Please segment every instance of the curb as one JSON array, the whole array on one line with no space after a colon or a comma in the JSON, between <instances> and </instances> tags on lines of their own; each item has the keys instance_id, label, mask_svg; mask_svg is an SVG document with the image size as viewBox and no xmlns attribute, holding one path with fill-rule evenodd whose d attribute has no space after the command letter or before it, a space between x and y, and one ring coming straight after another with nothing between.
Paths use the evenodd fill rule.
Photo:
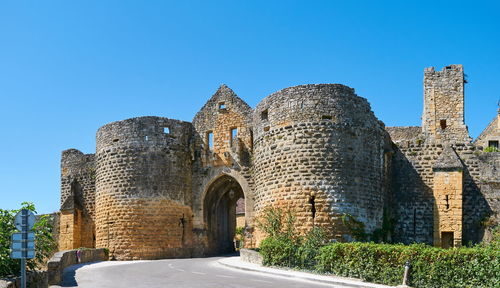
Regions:
<instances>
[{"instance_id":1,"label":"curb","mask_svg":"<svg viewBox=\"0 0 500 288\"><path fill-rule=\"evenodd\" d=\"M260 266L256 264L248 263L234 259L240 257L231 257L217 260L217 263L230 268L247 271L256 272L277 276L305 280L319 283L337 285L341 287L364 288L393 288L396 286L386 286L386 285L363 282L360 280L353 280L332 276L320 275L316 275L305 272L284 270Z\"/></svg>"}]
</instances>

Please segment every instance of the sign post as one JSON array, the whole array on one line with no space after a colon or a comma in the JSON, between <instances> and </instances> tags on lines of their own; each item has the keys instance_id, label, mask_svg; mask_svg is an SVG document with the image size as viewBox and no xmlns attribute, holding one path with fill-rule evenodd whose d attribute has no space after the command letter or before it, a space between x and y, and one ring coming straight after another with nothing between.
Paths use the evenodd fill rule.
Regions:
<instances>
[{"instance_id":1,"label":"sign post","mask_svg":"<svg viewBox=\"0 0 500 288\"><path fill-rule=\"evenodd\" d=\"M22 232L18 233L13 233L11 237L11 258L16 259L21 259L21 288L26 288L26 259L30 259L35 257L35 236L34 232L30 232L34 225L35 221L35 215L30 211L26 209L23 209L17 213L15 217L15 225L18 230Z\"/></svg>"}]
</instances>

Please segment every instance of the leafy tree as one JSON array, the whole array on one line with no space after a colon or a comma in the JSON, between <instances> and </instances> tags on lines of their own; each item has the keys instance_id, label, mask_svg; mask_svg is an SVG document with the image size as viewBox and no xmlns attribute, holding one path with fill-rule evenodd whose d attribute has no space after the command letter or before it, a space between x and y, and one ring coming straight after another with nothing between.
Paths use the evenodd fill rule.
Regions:
<instances>
[{"instance_id":1,"label":"leafy tree","mask_svg":"<svg viewBox=\"0 0 500 288\"><path fill-rule=\"evenodd\" d=\"M0 209L0 277L16 275L20 275L20 259L10 259L10 246L12 233L17 232L14 224L15 216L20 210L6 210ZM34 259L29 259L27 262L27 268L32 270L44 264L47 259L55 248L55 242L52 233L52 227L49 215L41 215L38 218L32 230L35 232L35 248L36 254ZM27 209L35 213L36 211L34 204L30 202L22 202L22 209Z\"/></svg>"}]
</instances>

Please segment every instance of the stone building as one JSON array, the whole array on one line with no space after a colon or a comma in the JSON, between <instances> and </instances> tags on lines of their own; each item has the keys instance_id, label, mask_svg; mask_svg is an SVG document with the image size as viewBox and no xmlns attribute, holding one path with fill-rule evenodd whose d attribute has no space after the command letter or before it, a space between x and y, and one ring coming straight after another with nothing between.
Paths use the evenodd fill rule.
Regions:
<instances>
[{"instance_id":1,"label":"stone building","mask_svg":"<svg viewBox=\"0 0 500 288\"><path fill-rule=\"evenodd\" d=\"M245 226L246 246L256 246L264 236L257 228L256 221L269 207L279 207L293 212L297 219L296 229L300 233L307 233L314 226L323 228L331 239L345 241L369 239L408 243L420 242L447 247L479 242L487 236L488 229L497 224L500 210L500 152L482 152L484 145L498 145L500 120L498 115L474 143L469 136L464 120L464 76L462 65L449 65L440 72L428 67L424 73L424 109L421 127L387 127L375 117L367 100L355 94L354 89L338 84L303 85L284 89L267 96L253 110L229 88L223 84L194 117L192 123L159 117L139 117L107 124L97 131L95 154L84 154L74 149L62 151L61 176L60 250L82 247L105 247L115 259L151 259L208 255L232 251L237 221Z\"/></svg>"}]
</instances>

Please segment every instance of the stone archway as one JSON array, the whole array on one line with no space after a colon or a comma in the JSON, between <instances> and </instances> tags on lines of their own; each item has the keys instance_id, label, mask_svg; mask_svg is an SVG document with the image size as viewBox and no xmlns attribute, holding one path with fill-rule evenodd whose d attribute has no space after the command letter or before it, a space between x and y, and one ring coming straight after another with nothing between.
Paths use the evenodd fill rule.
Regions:
<instances>
[{"instance_id":1,"label":"stone archway","mask_svg":"<svg viewBox=\"0 0 500 288\"><path fill-rule=\"evenodd\" d=\"M232 176L224 175L214 181L208 188L203 202L204 208L204 218L206 226L209 254L222 254L229 253L234 251L234 245L233 240L235 235L236 223L236 205L239 198L244 198L243 190L239 183Z\"/></svg>"}]
</instances>

